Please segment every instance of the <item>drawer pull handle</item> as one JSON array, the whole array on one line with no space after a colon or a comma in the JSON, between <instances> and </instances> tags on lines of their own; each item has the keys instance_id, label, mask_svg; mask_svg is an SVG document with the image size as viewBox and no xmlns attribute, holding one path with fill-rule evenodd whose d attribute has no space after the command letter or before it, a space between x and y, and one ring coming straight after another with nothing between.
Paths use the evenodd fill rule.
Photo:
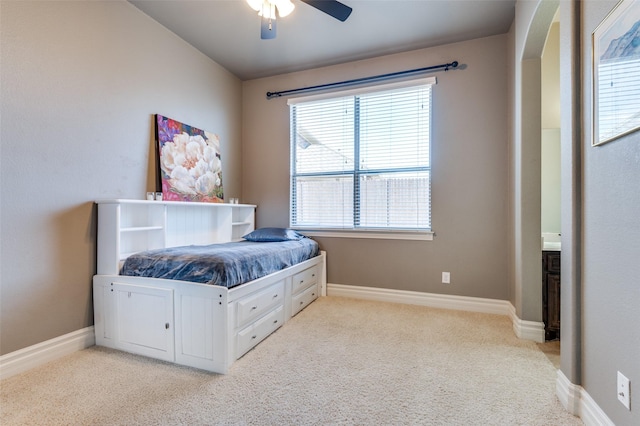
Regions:
<instances>
[{"instance_id":1,"label":"drawer pull handle","mask_svg":"<svg viewBox=\"0 0 640 426\"><path fill-rule=\"evenodd\" d=\"M301 280L300 283L301 284L305 281L303 280Z\"/></svg>"},{"instance_id":2,"label":"drawer pull handle","mask_svg":"<svg viewBox=\"0 0 640 426\"><path fill-rule=\"evenodd\" d=\"M169 329L170 325L169 323L165 323L165 329Z\"/></svg>"},{"instance_id":3,"label":"drawer pull handle","mask_svg":"<svg viewBox=\"0 0 640 426\"><path fill-rule=\"evenodd\" d=\"M304 303L304 301L302 301L301 300L300 305L303 305Z\"/></svg>"},{"instance_id":4,"label":"drawer pull handle","mask_svg":"<svg viewBox=\"0 0 640 426\"><path fill-rule=\"evenodd\" d=\"M274 324L278 323L278 320L274 320L273 322Z\"/></svg>"},{"instance_id":5,"label":"drawer pull handle","mask_svg":"<svg viewBox=\"0 0 640 426\"><path fill-rule=\"evenodd\" d=\"M315 277L315 273L314 274L313 272L312 277Z\"/></svg>"},{"instance_id":6,"label":"drawer pull handle","mask_svg":"<svg viewBox=\"0 0 640 426\"><path fill-rule=\"evenodd\" d=\"M257 335L253 335L251 339L256 339Z\"/></svg>"},{"instance_id":7,"label":"drawer pull handle","mask_svg":"<svg viewBox=\"0 0 640 426\"><path fill-rule=\"evenodd\" d=\"M315 293L312 293L312 296L315 296Z\"/></svg>"},{"instance_id":8,"label":"drawer pull handle","mask_svg":"<svg viewBox=\"0 0 640 426\"><path fill-rule=\"evenodd\" d=\"M252 306L251 310L253 310L257 309L257 306L253 305L255 306Z\"/></svg>"},{"instance_id":9,"label":"drawer pull handle","mask_svg":"<svg viewBox=\"0 0 640 426\"><path fill-rule=\"evenodd\" d=\"M278 294L274 294L273 298L277 298L278 296Z\"/></svg>"}]
</instances>

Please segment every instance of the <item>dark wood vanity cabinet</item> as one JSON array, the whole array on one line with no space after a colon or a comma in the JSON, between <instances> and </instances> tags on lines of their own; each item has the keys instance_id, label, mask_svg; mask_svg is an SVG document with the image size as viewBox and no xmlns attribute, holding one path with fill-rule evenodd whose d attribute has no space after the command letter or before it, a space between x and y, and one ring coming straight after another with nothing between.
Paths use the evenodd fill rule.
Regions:
<instances>
[{"instance_id":1,"label":"dark wood vanity cabinet","mask_svg":"<svg viewBox=\"0 0 640 426\"><path fill-rule=\"evenodd\" d=\"M561 251L542 251L542 265L543 319L545 326L545 340L554 340L560 338L560 282L561 272L560 268L561 262Z\"/></svg>"}]
</instances>

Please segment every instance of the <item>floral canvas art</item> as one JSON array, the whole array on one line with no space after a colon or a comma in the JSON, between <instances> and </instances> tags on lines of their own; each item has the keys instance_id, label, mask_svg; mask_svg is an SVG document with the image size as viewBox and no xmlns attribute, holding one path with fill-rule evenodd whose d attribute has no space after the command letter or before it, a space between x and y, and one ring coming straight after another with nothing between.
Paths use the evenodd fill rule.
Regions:
<instances>
[{"instance_id":1,"label":"floral canvas art","mask_svg":"<svg viewBox=\"0 0 640 426\"><path fill-rule=\"evenodd\" d=\"M156 118L156 137L158 142L159 170L163 196L164 200L174 201L223 202L222 167L220 151L220 142L218 136L210 132L204 131L158 114Z\"/></svg>"}]
</instances>

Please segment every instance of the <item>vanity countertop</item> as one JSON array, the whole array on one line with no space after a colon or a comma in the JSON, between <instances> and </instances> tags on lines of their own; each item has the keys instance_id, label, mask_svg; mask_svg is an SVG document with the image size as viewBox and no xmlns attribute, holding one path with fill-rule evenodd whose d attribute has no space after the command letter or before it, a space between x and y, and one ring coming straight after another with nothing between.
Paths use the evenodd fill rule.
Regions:
<instances>
[{"instance_id":1,"label":"vanity countertop","mask_svg":"<svg viewBox=\"0 0 640 426\"><path fill-rule=\"evenodd\" d=\"M561 251L561 243L559 242L550 242L544 241L543 247L543 251Z\"/></svg>"},{"instance_id":2,"label":"vanity countertop","mask_svg":"<svg viewBox=\"0 0 640 426\"><path fill-rule=\"evenodd\" d=\"M543 232L541 235L541 243L543 251L561 251L561 233L551 233Z\"/></svg>"}]
</instances>

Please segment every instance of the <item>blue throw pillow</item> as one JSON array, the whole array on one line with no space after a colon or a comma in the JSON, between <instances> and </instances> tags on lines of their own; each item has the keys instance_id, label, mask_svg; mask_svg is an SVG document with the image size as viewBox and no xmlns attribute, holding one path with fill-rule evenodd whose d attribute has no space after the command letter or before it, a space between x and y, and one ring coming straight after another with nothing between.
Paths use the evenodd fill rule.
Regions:
<instances>
[{"instance_id":1,"label":"blue throw pillow","mask_svg":"<svg viewBox=\"0 0 640 426\"><path fill-rule=\"evenodd\" d=\"M243 236L243 239L254 242L270 242L289 241L301 239L305 237L294 230L286 228L275 228L271 227L269 228L260 228L248 234Z\"/></svg>"}]
</instances>

